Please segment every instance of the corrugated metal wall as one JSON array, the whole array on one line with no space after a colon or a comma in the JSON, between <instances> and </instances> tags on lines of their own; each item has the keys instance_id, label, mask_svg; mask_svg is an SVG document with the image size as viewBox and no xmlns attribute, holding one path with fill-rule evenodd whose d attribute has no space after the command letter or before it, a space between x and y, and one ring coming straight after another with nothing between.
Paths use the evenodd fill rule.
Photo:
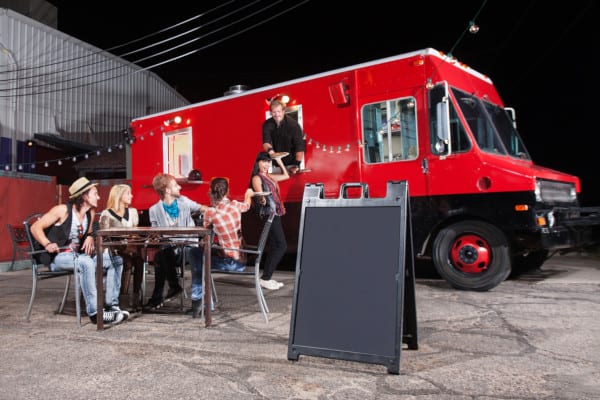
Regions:
<instances>
[{"instance_id":1,"label":"corrugated metal wall","mask_svg":"<svg viewBox=\"0 0 600 400\"><path fill-rule=\"evenodd\" d=\"M123 140L119 132L128 127L132 118L190 104L153 72L140 70L137 66L13 11L0 8L0 136L25 141L32 139L35 133L60 134L63 139L108 147Z\"/></svg>"}]
</instances>

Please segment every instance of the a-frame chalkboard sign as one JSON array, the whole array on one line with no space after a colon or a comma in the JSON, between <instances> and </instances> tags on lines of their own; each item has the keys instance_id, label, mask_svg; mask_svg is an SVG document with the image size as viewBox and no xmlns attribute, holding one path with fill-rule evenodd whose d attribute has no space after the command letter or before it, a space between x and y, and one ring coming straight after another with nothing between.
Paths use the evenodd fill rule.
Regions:
<instances>
[{"instance_id":1,"label":"a-frame chalkboard sign","mask_svg":"<svg viewBox=\"0 0 600 400\"><path fill-rule=\"evenodd\" d=\"M418 349L414 276L414 262L407 181L388 182L386 198L368 198L368 185L361 183L348 183L341 186L339 199L325 199L323 184L309 184L305 186L302 206L288 352L288 359L297 361L300 354L385 365L390 373L399 374L402 342L410 349ZM361 194L352 199L346 194L359 187Z\"/></svg>"}]
</instances>

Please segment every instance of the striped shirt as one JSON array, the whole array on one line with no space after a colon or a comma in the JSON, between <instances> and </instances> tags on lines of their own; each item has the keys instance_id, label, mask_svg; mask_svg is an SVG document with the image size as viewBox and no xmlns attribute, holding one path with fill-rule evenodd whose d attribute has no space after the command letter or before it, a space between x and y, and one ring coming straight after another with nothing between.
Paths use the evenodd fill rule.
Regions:
<instances>
[{"instance_id":1,"label":"striped shirt","mask_svg":"<svg viewBox=\"0 0 600 400\"><path fill-rule=\"evenodd\" d=\"M208 227L211 225L216 235L219 245L226 248L241 248L241 213L245 212L251 207L247 203L234 200L232 201L225 197L219 203L216 207L209 207L204 214L204 227ZM226 256L230 257L236 260L239 260L239 251L225 251Z\"/></svg>"}]
</instances>

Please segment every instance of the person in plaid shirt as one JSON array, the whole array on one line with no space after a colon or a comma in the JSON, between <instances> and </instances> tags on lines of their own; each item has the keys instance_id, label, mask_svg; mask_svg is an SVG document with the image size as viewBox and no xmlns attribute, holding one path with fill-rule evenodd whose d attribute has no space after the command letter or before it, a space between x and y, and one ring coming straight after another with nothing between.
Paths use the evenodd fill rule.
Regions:
<instances>
[{"instance_id":1,"label":"person in plaid shirt","mask_svg":"<svg viewBox=\"0 0 600 400\"><path fill-rule=\"evenodd\" d=\"M219 246L227 248L241 248L241 214L250 209L252 197L255 192L251 189L247 189L245 193L245 197L243 202L228 199L229 188L227 179L219 177L211 180L209 195L212 206L207 208L204 213L203 222L205 228L211 226L216 235ZM213 253L211 260L211 265L213 269L242 272L245 268L245 263L240 256L240 252L231 250L227 250L222 254L217 254Z\"/></svg>"}]
</instances>

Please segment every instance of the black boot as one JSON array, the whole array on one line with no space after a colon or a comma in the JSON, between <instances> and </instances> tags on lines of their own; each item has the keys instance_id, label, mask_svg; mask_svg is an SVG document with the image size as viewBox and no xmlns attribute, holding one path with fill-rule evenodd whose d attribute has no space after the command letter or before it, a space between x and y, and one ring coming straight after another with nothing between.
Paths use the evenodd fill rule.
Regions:
<instances>
[{"instance_id":1,"label":"black boot","mask_svg":"<svg viewBox=\"0 0 600 400\"><path fill-rule=\"evenodd\" d=\"M193 318L197 318L199 316L202 302L201 298L200 300L192 300L192 312Z\"/></svg>"}]
</instances>

